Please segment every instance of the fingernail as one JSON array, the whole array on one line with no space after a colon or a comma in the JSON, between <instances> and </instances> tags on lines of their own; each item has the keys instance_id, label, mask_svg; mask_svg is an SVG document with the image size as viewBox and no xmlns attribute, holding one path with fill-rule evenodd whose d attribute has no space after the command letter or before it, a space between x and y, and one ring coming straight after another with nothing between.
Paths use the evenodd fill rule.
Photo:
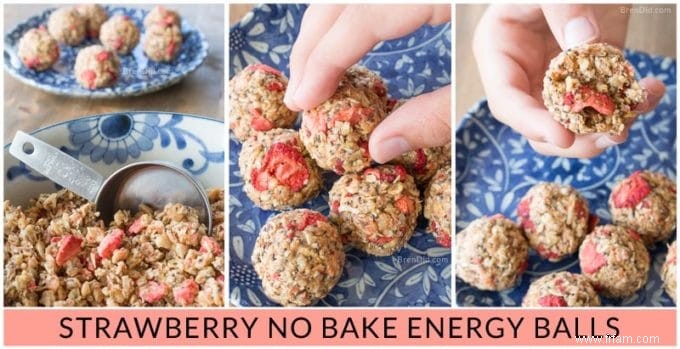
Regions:
<instances>
[{"instance_id":1,"label":"fingernail","mask_svg":"<svg viewBox=\"0 0 680 349\"><path fill-rule=\"evenodd\" d=\"M596 30L588 19L584 17L576 17L567 22L564 28L564 35L565 43L568 48L587 42L592 39L598 34Z\"/></svg>"},{"instance_id":2,"label":"fingernail","mask_svg":"<svg viewBox=\"0 0 680 349\"><path fill-rule=\"evenodd\" d=\"M377 149L371 151L371 155L375 161L382 164L391 160L411 150L412 150L408 142L402 137L396 136L398 137L389 138L377 144Z\"/></svg>"},{"instance_id":3,"label":"fingernail","mask_svg":"<svg viewBox=\"0 0 680 349\"><path fill-rule=\"evenodd\" d=\"M292 96L292 92L289 91L291 90L287 90L284 96L284 103L288 108L289 109L293 111L300 111L301 109L295 104L293 99Z\"/></svg>"},{"instance_id":4,"label":"fingernail","mask_svg":"<svg viewBox=\"0 0 680 349\"><path fill-rule=\"evenodd\" d=\"M615 141L609 137L605 135L606 136L600 136L600 137L596 139L595 146L600 149L605 149L619 144L621 143Z\"/></svg>"}]
</instances>

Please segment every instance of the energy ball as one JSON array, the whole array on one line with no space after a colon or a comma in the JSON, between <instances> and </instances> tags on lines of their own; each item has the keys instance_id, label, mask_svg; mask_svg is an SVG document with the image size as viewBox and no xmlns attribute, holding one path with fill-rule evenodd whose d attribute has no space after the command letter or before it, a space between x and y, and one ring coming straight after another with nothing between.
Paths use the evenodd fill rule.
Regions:
<instances>
[{"instance_id":1,"label":"energy ball","mask_svg":"<svg viewBox=\"0 0 680 349\"><path fill-rule=\"evenodd\" d=\"M234 76L230 81L230 127L236 138L242 142L257 133L267 131L276 128L292 128L297 118L297 113L288 109L283 102L284 95L288 82L287 78L279 71L264 64L251 64Z\"/></svg>"},{"instance_id":2,"label":"energy ball","mask_svg":"<svg viewBox=\"0 0 680 349\"><path fill-rule=\"evenodd\" d=\"M632 230L613 225L603 225L595 228L593 232L587 235L579 250L579 261L582 273L591 283L599 293L607 297L616 298L625 298L632 295L645 285L647 280L650 263L650 256L639 235Z\"/></svg>"},{"instance_id":3,"label":"energy ball","mask_svg":"<svg viewBox=\"0 0 680 349\"><path fill-rule=\"evenodd\" d=\"M612 134L621 134L626 124L636 116L635 108L645 100L645 92L636 81L633 66L625 59L621 50L604 43L593 43L574 47L561 53L551 61L543 81L543 95L544 103L555 119L568 129L578 134L601 132L608 132Z\"/></svg>"},{"instance_id":4,"label":"energy ball","mask_svg":"<svg viewBox=\"0 0 680 349\"><path fill-rule=\"evenodd\" d=\"M172 26L176 26L181 28L181 19L178 13L172 10L167 9L160 5L153 8L147 15L144 19L143 23L146 28L156 25Z\"/></svg>"},{"instance_id":5,"label":"energy ball","mask_svg":"<svg viewBox=\"0 0 680 349\"><path fill-rule=\"evenodd\" d=\"M269 131L258 133L244 142L239 157L239 165L241 174L244 180L244 189L249 198L259 207L268 210L282 210L301 205L318 194L322 184L319 170L302 144L296 131L287 129L274 129Z\"/></svg>"},{"instance_id":6,"label":"energy ball","mask_svg":"<svg viewBox=\"0 0 680 349\"><path fill-rule=\"evenodd\" d=\"M100 45L92 45L79 51L76 60L74 69L77 82L84 87L88 89L94 89L111 86L117 81L119 74L119 70L120 62L116 54Z\"/></svg>"},{"instance_id":7,"label":"energy ball","mask_svg":"<svg viewBox=\"0 0 680 349\"><path fill-rule=\"evenodd\" d=\"M600 306L601 304L599 296L591 284L583 275L563 271L545 275L532 282L522 302L522 307L579 307Z\"/></svg>"},{"instance_id":8,"label":"energy ball","mask_svg":"<svg viewBox=\"0 0 680 349\"><path fill-rule=\"evenodd\" d=\"M381 256L388 256L405 246L415 230L417 218L421 211L421 204L419 200L419 192L412 177L401 166L385 165L372 168L368 168L361 173L347 174L335 182L329 193L330 218L332 222L339 226L343 240L358 249L372 255Z\"/></svg>"},{"instance_id":9,"label":"energy ball","mask_svg":"<svg viewBox=\"0 0 680 349\"><path fill-rule=\"evenodd\" d=\"M520 228L514 222L499 214L489 217L482 217L471 222L467 227L457 234L456 241L456 276L477 289L484 290L498 291L512 288L528 266L528 244L524 237Z\"/></svg>"},{"instance_id":10,"label":"energy ball","mask_svg":"<svg viewBox=\"0 0 680 349\"><path fill-rule=\"evenodd\" d=\"M325 297L336 284L342 275L345 256L341 239L336 227L329 223L326 217L317 212L305 209L298 209L281 213L269 219L262 228L256 241L252 256L252 262L255 270L261 280L264 293L272 300L284 306L304 306L312 304Z\"/></svg>"},{"instance_id":11,"label":"energy ball","mask_svg":"<svg viewBox=\"0 0 680 349\"><path fill-rule=\"evenodd\" d=\"M347 173L357 173L370 166L371 158L368 149L368 139L371 132L385 117L385 104L379 95L375 93L374 88L368 87L361 69L355 66L351 68L346 72L333 96L326 101L314 108L303 112L302 122L300 130L301 139L311 154L321 168L331 170L340 175Z\"/></svg>"},{"instance_id":12,"label":"energy ball","mask_svg":"<svg viewBox=\"0 0 680 349\"><path fill-rule=\"evenodd\" d=\"M535 249L539 256L552 262L556 262L576 252L589 230L589 210L587 201L572 187L553 183L540 183L533 186L520 201L517 208L518 222L524 231L530 246Z\"/></svg>"},{"instance_id":13,"label":"energy ball","mask_svg":"<svg viewBox=\"0 0 680 349\"><path fill-rule=\"evenodd\" d=\"M18 56L25 67L38 71L43 71L49 69L59 60L60 52L59 46L56 40L50 36L45 27L43 26L37 28L33 28L24 33L19 42L18 47Z\"/></svg>"},{"instance_id":14,"label":"energy ball","mask_svg":"<svg viewBox=\"0 0 680 349\"><path fill-rule=\"evenodd\" d=\"M140 36L139 30L133 21L128 16L119 14L114 16L105 22L101 27L100 41L106 48L115 52L120 55L126 55L130 53L139 42Z\"/></svg>"},{"instance_id":15,"label":"energy ball","mask_svg":"<svg viewBox=\"0 0 680 349\"><path fill-rule=\"evenodd\" d=\"M661 278L663 282L666 292L675 304L676 302L676 284L677 256L676 243L675 241L670 245L668 247L668 252L664 263L661 270Z\"/></svg>"},{"instance_id":16,"label":"energy ball","mask_svg":"<svg viewBox=\"0 0 680 349\"><path fill-rule=\"evenodd\" d=\"M76 9L69 7L67 8L59 8L50 14L47 25L49 34L59 42L67 45L74 46L80 44L85 39L86 33L86 28L85 19L80 15Z\"/></svg>"},{"instance_id":17,"label":"energy ball","mask_svg":"<svg viewBox=\"0 0 680 349\"><path fill-rule=\"evenodd\" d=\"M388 95L384 80L376 73L362 66L356 65L347 70L347 78L354 83L356 87L363 88L374 92L379 97L382 104L387 106L388 102Z\"/></svg>"},{"instance_id":18,"label":"energy ball","mask_svg":"<svg viewBox=\"0 0 680 349\"><path fill-rule=\"evenodd\" d=\"M639 233L646 245L650 246L657 242L669 239L676 227L676 186L674 182L661 174L648 171L637 171L615 185L612 190L609 200L609 205L613 220L615 224L632 229Z\"/></svg>"},{"instance_id":19,"label":"energy ball","mask_svg":"<svg viewBox=\"0 0 680 349\"><path fill-rule=\"evenodd\" d=\"M100 27L107 20L108 16L107 12L101 5L95 4L85 4L81 5L77 5L76 9L80 16L84 19L85 23L85 30L87 37L92 38L99 38Z\"/></svg>"},{"instance_id":20,"label":"energy ball","mask_svg":"<svg viewBox=\"0 0 680 349\"><path fill-rule=\"evenodd\" d=\"M437 243L444 247L451 247L451 228L452 224L451 219L451 168L448 166L438 170L429 184L425 192L424 216L429 221L427 230L433 234Z\"/></svg>"},{"instance_id":21,"label":"energy ball","mask_svg":"<svg viewBox=\"0 0 680 349\"><path fill-rule=\"evenodd\" d=\"M183 39L180 27L175 25L167 26L157 24L146 27L145 35L143 45L145 53L149 59L159 62L170 62L179 54L182 45Z\"/></svg>"}]
</instances>

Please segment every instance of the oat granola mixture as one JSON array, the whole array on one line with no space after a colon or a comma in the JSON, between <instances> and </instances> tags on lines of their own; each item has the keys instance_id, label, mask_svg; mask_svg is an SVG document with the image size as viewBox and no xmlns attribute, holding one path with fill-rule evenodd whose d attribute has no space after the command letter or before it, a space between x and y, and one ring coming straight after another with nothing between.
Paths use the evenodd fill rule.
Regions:
<instances>
[{"instance_id":1,"label":"oat granola mixture","mask_svg":"<svg viewBox=\"0 0 680 349\"><path fill-rule=\"evenodd\" d=\"M543 182L533 186L520 201L517 208L518 218L518 223L524 231L530 246L535 249L539 256L552 262L556 262L576 252L589 230L589 210L587 201L572 187L560 184Z\"/></svg>"},{"instance_id":2,"label":"oat granola mixture","mask_svg":"<svg viewBox=\"0 0 680 349\"><path fill-rule=\"evenodd\" d=\"M599 293L607 297L616 298L625 298L632 295L644 286L647 280L650 263L650 255L640 237L635 231L614 225L603 225L595 228L592 233L587 235L579 250L579 260L582 273L592 284Z\"/></svg>"},{"instance_id":3,"label":"oat granola mixture","mask_svg":"<svg viewBox=\"0 0 680 349\"><path fill-rule=\"evenodd\" d=\"M278 70L263 64L251 64L233 77L229 82L230 88L230 127L236 138L242 142L257 133L266 131L276 128L291 128L297 119L297 113L288 109L283 102L284 95L288 82L287 78Z\"/></svg>"},{"instance_id":4,"label":"oat granola mixture","mask_svg":"<svg viewBox=\"0 0 680 349\"><path fill-rule=\"evenodd\" d=\"M145 27L150 27L157 24L161 24L167 26L174 26L181 27L181 19L179 15L176 11L171 10L159 5L154 7L147 15L144 19L143 23Z\"/></svg>"},{"instance_id":5,"label":"oat granola mixture","mask_svg":"<svg viewBox=\"0 0 680 349\"><path fill-rule=\"evenodd\" d=\"M373 78L368 78L365 69L355 66L349 69L345 74L333 96L323 103L316 107L303 113L300 136L305 146L321 168L331 170L340 175L347 173L357 173L370 166L371 160L368 148L368 139L371 132L385 118L385 100L375 92L377 84Z\"/></svg>"},{"instance_id":6,"label":"oat granola mixture","mask_svg":"<svg viewBox=\"0 0 680 349\"><path fill-rule=\"evenodd\" d=\"M60 52L59 46L56 40L51 37L43 25L38 28L33 28L24 33L18 44L18 56L25 67L38 71L42 71L50 68L59 60Z\"/></svg>"},{"instance_id":7,"label":"oat granola mixture","mask_svg":"<svg viewBox=\"0 0 680 349\"><path fill-rule=\"evenodd\" d=\"M448 166L438 170L432 179L425 192L424 207L424 215L429 221L427 230L433 234L437 243L444 247L451 247L451 228L452 224L451 217L451 202L452 198L451 191L451 168Z\"/></svg>"},{"instance_id":8,"label":"oat granola mixture","mask_svg":"<svg viewBox=\"0 0 680 349\"><path fill-rule=\"evenodd\" d=\"M648 171L637 171L615 185L609 199L609 205L613 220L615 224L632 229L639 233L646 245L650 246L657 242L668 240L676 228L676 184L662 174Z\"/></svg>"},{"instance_id":9,"label":"oat granola mixture","mask_svg":"<svg viewBox=\"0 0 680 349\"><path fill-rule=\"evenodd\" d=\"M93 204L66 190L41 195L26 207L14 206L5 201L4 244L4 306L223 306L224 260L222 256L224 237L224 189L213 189L208 193L213 213L213 228L211 236L199 221L195 210L178 204L170 204L158 211L142 206L140 212L132 217L128 211L118 211L110 225L102 221Z\"/></svg>"},{"instance_id":10,"label":"oat granola mixture","mask_svg":"<svg viewBox=\"0 0 680 349\"><path fill-rule=\"evenodd\" d=\"M329 193L330 220L339 226L343 240L358 249L370 254L378 256L388 256L402 248L412 236L416 226L418 216L421 211L420 194L412 178L402 166L385 165L366 169L362 173L346 174L336 181Z\"/></svg>"},{"instance_id":11,"label":"oat granola mixture","mask_svg":"<svg viewBox=\"0 0 680 349\"><path fill-rule=\"evenodd\" d=\"M297 132L289 129L274 129L269 131L257 133L245 142L239 155L239 166L241 175L244 181L244 190L248 196L258 207L268 210L278 210L289 209L300 205L317 195L321 187L322 183L319 169L311 158L300 140Z\"/></svg>"},{"instance_id":12,"label":"oat granola mixture","mask_svg":"<svg viewBox=\"0 0 680 349\"><path fill-rule=\"evenodd\" d=\"M482 217L471 222L467 227L457 234L456 241L456 276L477 289L484 290L498 291L514 287L517 281L528 266L528 253L529 247L519 227L515 223L501 215L497 214L491 217Z\"/></svg>"},{"instance_id":13,"label":"oat granola mixture","mask_svg":"<svg viewBox=\"0 0 680 349\"><path fill-rule=\"evenodd\" d=\"M522 307L581 307L600 306L601 304L599 296L591 284L583 275L563 271L545 275L532 282L522 302Z\"/></svg>"},{"instance_id":14,"label":"oat granola mixture","mask_svg":"<svg viewBox=\"0 0 680 349\"><path fill-rule=\"evenodd\" d=\"M252 261L256 272L262 281L263 292L272 300L284 306L304 306L313 304L327 295L342 275L345 257L342 241L336 227L330 223L326 217L315 211L304 209L299 209L281 213L269 219L262 229L256 241L252 256Z\"/></svg>"},{"instance_id":15,"label":"oat granola mixture","mask_svg":"<svg viewBox=\"0 0 680 349\"><path fill-rule=\"evenodd\" d=\"M101 26L101 33L99 37L101 42L106 48L115 52L120 55L126 55L130 53L138 43L140 38L140 34L139 30L133 21L128 16L119 14L112 17Z\"/></svg>"},{"instance_id":16,"label":"oat granola mixture","mask_svg":"<svg viewBox=\"0 0 680 349\"><path fill-rule=\"evenodd\" d=\"M99 36L100 28L107 19L108 15L105 9L101 5L97 4L82 4L75 7L77 11L84 20L85 22L85 29L87 37L92 38L98 38Z\"/></svg>"},{"instance_id":17,"label":"oat granola mixture","mask_svg":"<svg viewBox=\"0 0 680 349\"><path fill-rule=\"evenodd\" d=\"M175 59L181 50L183 39L180 27L176 25L170 25L154 24L156 25L147 26L145 32L143 44L143 48L146 55L149 59L158 62L169 62Z\"/></svg>"},{"instance_id":18,"label":"oat granola mixture","mask_svg":"<svg viewBox=\"0 0 680 349\"><path fill-rule=\"evenodd\" d=\"M86 33L86 24L84 19L75 8L69 7L64 7L56 10L50 14L47 25L48 31L52 37L61 43L72 46L78 45L85 39Z\"/></svg>"},{"instance_id":19,"label":"oat granola mixture","mask_svg":"<svg viewBox=\"0 0 680 349\"><path fill-rule=\"evenodd\" d=\"M664 263L661 270L661 278L663 282L666 292L673 301L675 303L677 303L676 299L677 269L677 253L676 240L670 245L668 247L668 252Z\"/></svg>"},{"instance_id":20,"label":"oat granola mixture","mask_svg":"<svg viewBox=\"0 0 680 349\"><path fill-rule=\"evenodd\" d=\"M120 61L116 53L107 49L100 45L92 45L79 51L75 61L74 72L77 82L84 87L88 89L94 89L106 87L113 85L119 78Z\"/></svg>"},{"instance_id":21,"label":"oat granola mixture","mask_svg":"<svg viewBox=\"0 0 680 349\"><path fill-rule=\"evenodd\" d=\"M601 132L620 134L624 129L625 125L634 118L636 106L645 100L645 92L636 81L633 67L624 57L620 50L610 45L602 43L581 45L567 50L561 53L551 61L543 82L543 97L545 105L555 119L568 129L578 134Z\"/></svg>"}]
</instances>

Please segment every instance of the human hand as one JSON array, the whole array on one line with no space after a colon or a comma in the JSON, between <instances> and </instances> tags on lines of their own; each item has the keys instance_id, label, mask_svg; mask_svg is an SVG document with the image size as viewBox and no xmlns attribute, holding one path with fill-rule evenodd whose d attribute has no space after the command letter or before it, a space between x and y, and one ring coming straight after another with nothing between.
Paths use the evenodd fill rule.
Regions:
<instances>
[{"instance_id":1,"label":"human hand","mask_svg":"<svg viewBox=\"0 0 680 349\"><path fill-rule=\"evenodd\" d=\"M544 5L540 6L516 5L491 5L478 24L474 35L473 48L490 108L494 116L526 137L537 152L547 155L587 158L596 156L611 146L622 143L627 139L630 123L620 135L601 133L576 135L555 121L544 105L541 94L543 87L543 77L551 59L567 48L587 42L605 42L620 48L624 45L628 19L628 11L621 11L621 5ZM647 92L647 100L636 108L640 114L653 110L666 91L663 83L653 78L644 78L639 83Z\"/></svg>"},{"instance_id":2,"label":"human hand","mask_svg":"<svg viewBox=\"0 0 680 349\"><path fill-rule=\"evenodd\" d=\"M436 25L450 20L450 5L310 5L303 18L299 35L292 49L290 60L290 79L284 100L287 106L294 111L309 110L331 97L345 71L357 62L379 42L404 36L414 31L424 24ZM369 152L375 161L382 163L413 149L443 145L450 141L450 85L436 91L414 97L390 115L372 132L369 142ZM415 115L420 118L415 122Z\"/></svg>"}]
</instances>

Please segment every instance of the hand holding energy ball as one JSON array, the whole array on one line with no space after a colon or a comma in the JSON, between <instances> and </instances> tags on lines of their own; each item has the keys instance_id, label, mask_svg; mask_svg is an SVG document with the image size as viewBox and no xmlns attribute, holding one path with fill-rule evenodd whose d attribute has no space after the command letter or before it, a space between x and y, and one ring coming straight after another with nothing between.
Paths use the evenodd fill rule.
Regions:
<instances>
[{"instance_id":1,"label":"hand holding energy ball","mask_svg":"<svg viewBox=\"0 0 680 349\"><path fill-rule=\"evenodd\" d=\"M345 71L367 53L380 41L398 38L414 31L424 24L437 25L450 20L450 5L417 6L407 5L312 5L307 10L303 18L299 35L292 49L290 60L290 79L284 101L289 108L296 111L311 109L329 98L335 90ZM444 145L450 141L450 85L436 91L413 98L386 118L371 134L369 145L370 154L378 163L384 163L410 150ZM380 18L390 18L381 22ZM414 116L420 119L414 122Z\"/></svg>"},{"instance_id":2,"label":"hand holding energy ball","mask_svg":"<svg viewBox=\"0 0 680 349\"><path fill-rule=\"evenodd\" d=\"M545 5L541 6L491 5L477 26L473 42L473 49L491 111L500 120L525 136L536 151L542 154L584 158L596 156L611 146L622 143L627 139L629 125L619 136L600 133L576 135L555 121L544 105L541 93L543 89L543 76L550 60L564 50L583 43L604 42L619 47L624 45L628 19L627 10L619 5L601 6L575 5ZM644 78L638 82L647 92L647 99L635 108L640 114L653 110L665 92L665 87L658 79Z\"/></svg>"}]
</instances>

